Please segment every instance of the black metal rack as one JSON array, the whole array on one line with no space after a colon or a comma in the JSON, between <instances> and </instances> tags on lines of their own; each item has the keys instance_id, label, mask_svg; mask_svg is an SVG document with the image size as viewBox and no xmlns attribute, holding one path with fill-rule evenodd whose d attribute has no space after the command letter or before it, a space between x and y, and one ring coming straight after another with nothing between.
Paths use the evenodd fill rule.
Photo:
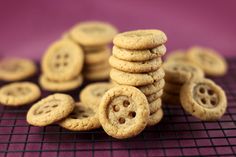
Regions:
<instances>
[{"instance_id":1,"label":"black metal rack","mask_svg":"<svg viewBox=\"0 0 236 157\"><path fill-rule=\"evenodd\" d=\"M120 156L124 157L143 156L228 156L234 156L236 153L236 58L228 59L229 67L229 71L227 75L223 77L214 79L226 92L228 99L228 105L227 112L221 120L214 122L201 122L185 112L180 106L176 106L165 104L163 105L165 113L164 118L158 125L145 129L139 136L125 140L117 140L106 135L102 129L92 131L72 132L61 128L56 124L45 127L37 127L29 126L24 119L29 106L14 108L0 106L0 157L17 156L32 156L36 157L61 156L111 156L115 157ZM44 96L48 94L45 92ZM73 95L76 96L78 92Z\"/></svg>"}]
</instances>

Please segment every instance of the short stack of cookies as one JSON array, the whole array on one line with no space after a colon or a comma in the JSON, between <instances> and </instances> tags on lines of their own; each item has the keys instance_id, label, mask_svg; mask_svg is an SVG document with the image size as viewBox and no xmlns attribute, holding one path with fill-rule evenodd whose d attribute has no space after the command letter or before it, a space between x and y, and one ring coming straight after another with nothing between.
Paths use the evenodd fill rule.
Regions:
<instances>
[{"instance_id":1,"label":"short stack of cookies","mask_svg":"<svg viewBox=\"0 0 236 157\"><path fill-rule=\"evenodd\" d=\"M88 80L96 81L100 80L104 80L109 78L109 75L110 67L108 63L108 59L111 53L111 49L110 49L109 45L112 41L113 37L117 34L117 29L111 25L107 23L95 21L92 21L88 22L83 22L78 24L73 27L69 33L69 35L71 39L82 47L85 55L84 70L83 68L84 77Z\"/></svg>"},{"instance_id":2,"label":"short stack of cookies","mask_svg":"<svg viewBox=\"0 0 236 157\"><path fill-rule=\"evenodd\" d=\"M112 68L110 74L111 79L115 84L122 85L126 85L133 86L141 90L146 97L148 101L150 110L149 122L148 123L149 126L157 124L161 119L163 115L161 97L163 92L163 88L165 83L164 78L165 73L162 67L162 61L161 57L166 53L166 48L164 45L167 40L166 34L159 30L136 30L119 34L114 38L113 43L114 45L112 53L113 54L109 59L109 63ZM153 117L157 117L154 120Z\"/></svg>"}]
</instances>

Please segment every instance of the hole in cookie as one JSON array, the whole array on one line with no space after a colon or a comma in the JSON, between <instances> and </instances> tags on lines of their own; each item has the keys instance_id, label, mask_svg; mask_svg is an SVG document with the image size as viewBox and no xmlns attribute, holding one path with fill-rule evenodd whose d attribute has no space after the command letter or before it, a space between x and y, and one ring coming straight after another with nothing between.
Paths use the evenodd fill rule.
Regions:
<instances>
[{"instance_id":1,"label":"hole in cookie","mask_svg":"<svg viewBox=\"0 0 236 157\"><path fill-rule=\"evenodd\" d=\"M59 68L60 66L59 62L58 64L57 62L55 65L56 68Z\"/></svg>"},{"instance_id":2,"label":"hole in cookie","mask_svg":"<svg viewBox=\"0 0 236 157\"><path fill-rule=\"evenodd\" d=\"M66 59L70 56L67 54L65 54L64 57Z\"/></svg>"},{"instance_id":3,"label":"hole in cookie","mask_svg":"<svg viewBox=\"0 0 236 157\"><path fill-rule=\"evenodd\" d=\"M83 113L85 111L81 110L78 110L78 113Z\"/></svg>"},{"instance_id":4,"label":"hole in cookie","mask_svg":"<svg viewBox=\"0 0 236 157\"><path fill-rule=\"evenodd\" d=\"M61 55L59 54L55 56L57 57L55 58L60 59L61 57Z\"/></svg>"},{"instance_id":5,"label":"hole in cookie","mask_svg":"<svg viewBox=\"0 0 236 157\"><path fill-rule=\"evenodd\" d=\"M126 107L127 107L131 104L130 103L128 100L124 100L123 102L123 106Z\"/></svg>"},{"instance_id":6,"label":"hole in cookie","mask_svg":"<svg viewBox=\"0 0 236 157\"><path fill-rule=\"evenodd\" d=\"M199 92L203 94L205 93L205 89L201 87L200 89L199 87Z\"/></svg>"},{"instance_id":7,"label":"hole in cookie","mask_svg":"<svg viewBox=\"0 0 236 157\"><path fill-rule=\"evenodd\" d=\"M179 70L177 69L179 68L174 66L173 69L175 71Z\"/></svg>"},{"instance_id":8,"label":"hole in cookie","mask_svg":"<svg viewBox=\"0 0 236 157\"><path fill-rule=\"evenodd\" d=\"M66 62L64 62L64 66L67 66L69 64Z\"/></svg>"},{"instance_id":9,"label":"hole in cookie","mask_svg":"<svg viewBox=\"0 0 236 157\"><path fill-rule=\"evenodd\" d=\"M58 105L56 104L51 107L55 108L59 106Z\"/></svg>"},{"instance_id":10,"label":"hole in cookie","mask_svg":"<svg viewBox=\"0 0 236 157\"><path fill-rule=\"evenodd\" d=\"M119 106L115 105L113 107L113 111L116 112L118 112L120 110Z\"/></svg>"},{"instance_id":11,"label":"hole in cookie","mask_svg":"<svg viewBox=\"0 0 236 157\"><path fill-rule=\"evenodd\" d=\"M52 111L51 110L48 110L44 113L48 113Z\"/></svg>"},{"instance_id":12,"label":"hole in cookie","mask_svg":"<svg viewBox=\"0 0 236 157\"><path fill-rule=\"evenodd\" d=\"M201 101L203 104L206 104L206 99L204 98L202 98Z\"/></svg>"},{"instance_id":13,"label":"hole in cookie","mask_svg":"<svg viewBox=\"0 0 236 157\"><path fill-rule=\"evenodd\" d=\"M47 105L45 106L44 107L44 108L48 108L50 106Z\"/></svg>"},{"instance_id":14,"label":"hole in cookie","mask_svg":"<svg viewBox=\"0 0 236 157\"><path fill-rule=\"evenodd\" d=\"M120 119L119 117L119 122L120 124L124 124L125 123L125 119L121 117Z\"/></svg>"},{"instance_id":15,"label":"hole in cookie","mask_svg":"<svg viewBox=\"0 0 236 157\"><path fill-rule=\"evenodd\" d=\"M87 115L82 115L82 117L86 118L90 117Z\"/></svg>"},{"instance_id":16,"label":"hole in cookie","mask_svg":"<svg viewBox=\"0 0 236 157\"><path fill-rule=\"evenodd\" d=\"M42 114L43 112L44 111L40 111L36 112L36 114Z\"/></svg>"},{"instance_id":17,"label":"hole in cookie","mask_svg":"<svg viewBox=\"0 0 236 157\"><path fill-rule=\"evenodd\" d=\"M216 101L214 100L210 100L211 105L215 106L216 105Z\"/></svg>"},{"instance_id":18,"label":"hole in cookie","mask_svg":"<svg viewBox=\"0 0 236 157\"><path fill-rule=\"evenodd\" d=\"M71 118L73 119L77 119L77 116L76 115L72 115Z\"/></svg>"},{"instance_id":19,"label":"hole in cookie","mask_svg":"<svg viewBox=\"0 0 236 157\"><path fill-rule=\"evenodd\" d=\"M131 118L135 118L136 114L136 112L132 112L134 111L128 113L130 114L128 116Z\"/></svg>"},{"instance_id":20,"label":"hole in cookie","mask_svg":"<svg viewBox=\"0 0 236 157\"><path fill-rule=\"evenodd\" d=\"M209 95L213 95L214 93L214 91L209 89L208 91L207 91Z\"/></svg>"}]
</instances>

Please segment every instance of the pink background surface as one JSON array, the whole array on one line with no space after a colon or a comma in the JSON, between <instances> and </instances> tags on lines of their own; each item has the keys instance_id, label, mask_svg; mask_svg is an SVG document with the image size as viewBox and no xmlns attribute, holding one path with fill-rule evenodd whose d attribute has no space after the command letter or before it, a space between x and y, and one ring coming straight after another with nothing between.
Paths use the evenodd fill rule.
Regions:
<instances>
[{"instance_id":1,"label":"pink background surface","mask_svg":"<svg viewBox=\"0 0 236 157\"><path fill-rule=\"evenodd\" d=\"M157 28L163 30L168 36L169 40L167 46L169 51L179 48L186 48L192 45L199 45L208 46L216 49L224 55L229 56L235 55L236 47L236 1L232 0L221 1L205 0L200 1L198 0L163 1L151 0L134 1L128 0L88 0L84 1L74 0L42 0L38 1L26 0L1 0L0 5L0 54L10 56L14 55L39 59L49 44L60 37L61 33L69 29L75 23L86 20L98 20L107 21L117 26L120 31L125 31L133 29L148 28Z\"/></svg>"}]
</instances>

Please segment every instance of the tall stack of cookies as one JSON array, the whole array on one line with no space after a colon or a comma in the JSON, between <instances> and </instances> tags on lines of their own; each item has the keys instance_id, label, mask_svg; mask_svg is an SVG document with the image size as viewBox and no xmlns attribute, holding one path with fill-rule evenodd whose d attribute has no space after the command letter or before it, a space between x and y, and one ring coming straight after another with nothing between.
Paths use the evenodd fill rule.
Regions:
<instances>
[{"instance_id":1,"label":"tall stack of cookies","mask_svg":"<svg viewBox=\"0 0 236 157\"><path fill-rule=\"evenodd\" d=\"M111 53L110 50L111 52L109 45L112 41L112 40L117 33L117 29L111 25L107 23L94 21L89 21L91 22L83 22L73 27L69 33L70 38L77 43L82 47L85 54L85 59L83 72L86 79L95 81L98 80L104 80L109 78L109 75L110 67L108 63L108 59Z\"/></svg>"},{"instance_id":2,"label":"tall stack of cookies","mask_svg":"<svg viewBox=\"0 0 236 157\"><path fill-rule=\"evenodd\" d=\"M113 82L120 85L128 85L136 87L143 92L147 99L149 104L150 112L148 123L149 126L157 124L163 116L161 97L163 93L163 89L165 82L163 78L165 74L162 65L162 61L161 57L166 53L166 48L164 45L167 40L166 34L159 30L136 30L119 34L114 38L113 43L114 45L112 53L113 54L109 59L109 63L112 68L110 74L110 76Z\"/></svg>"}]
</instances>

